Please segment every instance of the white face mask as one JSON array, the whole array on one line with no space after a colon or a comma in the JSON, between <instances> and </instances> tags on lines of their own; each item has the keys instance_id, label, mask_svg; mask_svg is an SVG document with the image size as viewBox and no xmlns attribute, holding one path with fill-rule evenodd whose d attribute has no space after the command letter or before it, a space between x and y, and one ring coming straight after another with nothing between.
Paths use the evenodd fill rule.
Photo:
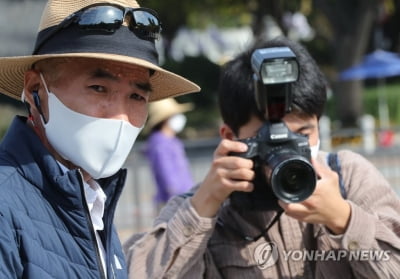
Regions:
<instances>
[{"instance_id":1,"label":"white face mask","mask_svg":"<svg viewBox=\"0 0 400 279\"><path fill-rule=\"evenodd\" d=\"M48 95L48 101L49 113L48 122L44 124L47 138L54 149L65 159L80 167L88 173L95 179L108 177L116 173L123 165L138 135L142 128L135 127L128 122L123 120L99 118L88 116L74 111L65 106L54 94L48 91L47 86L42 76L41 77Z\"/></svg>"},{"instance_id":2,"label":"white face mask","mask_svg":"<svg viewBox=\"0 0 400 279\"><path fill-rule=\"evenodd\" d=\"M316 145L312 146L310 146L311 156L312 158L316 158L318 154L320 146L320 141L318 138L318 141Z\"/></svg>"},{"instance_id":3,"label":"white face mask","mask_svg":"<svg viewBox=\"0 0 400 279\"><path fill-rule=\"evenodd\" d=\"M185 115L181 114L177 114L168 119L168 124L172 130L176 133L180 133L182 131L186 124L187 119Z\"/></svg>"}]
</instances>

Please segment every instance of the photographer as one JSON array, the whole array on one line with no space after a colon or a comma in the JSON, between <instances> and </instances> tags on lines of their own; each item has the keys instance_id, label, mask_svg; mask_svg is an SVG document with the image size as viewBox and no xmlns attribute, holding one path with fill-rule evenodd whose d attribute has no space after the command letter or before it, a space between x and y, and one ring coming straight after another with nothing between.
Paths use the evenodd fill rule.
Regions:
<instances>
[{"instance_id":1,"label":"photographer","mask_svg":"<svg viewBox=\"0 0 400 279\"><path fill-rule=\"evenodd\" d=\"M268 41L259 41L224 67L221 77L219 92L219 104L224 123L220 129L222 140L215 151L214 158L209 172L202 183L190 193L171 199L155 221L153 229L149 232L132 236L124 245L131 278L356 278L396 278L400 272L400 231L400 201L388 183L375 167L361 156L350 151L339 151L334 170L329 167L328 152L318 151L319 141L318 121L326 101L326 80L308 52L298 44L283 38ZM298 78L290 83L290 110L286 110L279 121L268 123L265 112L260 109L260 99L255 98L254 73L251 57L258 49L288 47L294 54L299 67ZM301 139L300 133L308 138L307 152L303 153L283 143L277 152L296 151L292 158L305 158L312 164L315 180L308 184L294 175L290 178L281 174L281 184L290 183L292 177L297 184L285 189L296 197L298 192L302 193L297 203L292 200L278 200L276 188L270 187L279 170L265 163L247 155L252 154L254 140L263 136L264 127L271 128L282 120L297 139ZM265 107L270 116L281 109L283 104L271 102ZM264 145L258 142L265 150L271 150L272 145L267 139ZM270 96L277 94L273 86L266 85ZM311 197L302 188L312 191ZM274 134L274 138L281 138L282 134ZM305 172L298 172L299 177Z\"/></svg>"}]
</instances>

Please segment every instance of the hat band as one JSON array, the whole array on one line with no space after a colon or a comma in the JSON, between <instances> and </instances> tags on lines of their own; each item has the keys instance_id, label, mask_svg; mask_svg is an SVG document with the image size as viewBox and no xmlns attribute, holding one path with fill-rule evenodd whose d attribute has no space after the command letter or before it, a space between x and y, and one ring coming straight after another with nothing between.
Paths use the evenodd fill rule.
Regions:
<instances>
[{"instance_id":1,"label":"hat band","mask_svg":"<svg viewBox=\"0 0 400 279\"><path fill-rule=\"evenodd\" d=\"M98 31L83 30L74 26L71 26L60 30L48 39L35 54L56 54L79 53L103 53L121 55L142 59L158 66L158 54L155 47L155 43L148 40L141 39L132 33L126 26L122 26L114 32L110 33ZM58 26L53 26L39 32L37 39L37 41L41 41L41 38L47 37L48 32L52 33Z\"/></svg>"}]
</instances>

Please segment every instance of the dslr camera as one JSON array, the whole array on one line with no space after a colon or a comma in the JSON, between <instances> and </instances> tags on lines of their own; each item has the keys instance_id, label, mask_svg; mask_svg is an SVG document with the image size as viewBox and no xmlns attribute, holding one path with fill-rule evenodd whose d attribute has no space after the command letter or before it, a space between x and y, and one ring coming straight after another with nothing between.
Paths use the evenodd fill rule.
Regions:
<instances>
[{"instance_id":1,"label":"dslr camera","mask_svg":"<svg viewBox=\"0 0 400 279\"><path fill-rule=\"evenodd\" d=\"M291 132L282 120L286 113L291 112L292 98L292 84L298 79L299 67L295 54L287 47L273 47L255 50L252 55L251 62L255 87L255 98L258 108L265 117L265 121L255 137L240 140L248 145L248 150L243 153L237 153L233 155L251 159L264 170L268 183L276 197L281 200L289 203L300 202L308 198L314 191L316 184L317 176L310 162L311 154L307 136Z\"/></svg>"}]
</instances>

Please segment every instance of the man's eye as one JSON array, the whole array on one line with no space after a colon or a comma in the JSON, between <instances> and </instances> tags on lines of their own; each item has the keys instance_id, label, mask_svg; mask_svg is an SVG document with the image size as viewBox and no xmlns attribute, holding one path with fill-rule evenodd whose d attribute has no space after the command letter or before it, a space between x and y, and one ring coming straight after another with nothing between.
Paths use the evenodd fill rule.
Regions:
<instances>
[{"instance_id":1,"label":"man's eye","mask_svg":"<svg viewBox=\"0 0 400 279\"><path fill-rule=\"evenodd\" d=\"M90 85L92 86L88 86L97 92L103 92L107 91L105 89L105 87L98 85Z\"/></svg>"},{"instance_id":2,"label":"man's eye","mask_svg":"<svg viewBox=\"0 0 400 279\"><path fill-rule=\"evenodd\" d=\"M142 95L135 93L133 94L131 94L130 98L135 100L142 101L146 101L146 100Z\"/></svg>"},{"instance_id":3,"label":"man's eye","mask_svg":"<svg viewBox=\"0 0 400 279\"><path fill-rule=\"evenodd\" d=\"M303 136L307 136L307 138L310 134L310 132L300 131L299 131L296 133L303 135Z\"/></svg>"}]
</instances>

